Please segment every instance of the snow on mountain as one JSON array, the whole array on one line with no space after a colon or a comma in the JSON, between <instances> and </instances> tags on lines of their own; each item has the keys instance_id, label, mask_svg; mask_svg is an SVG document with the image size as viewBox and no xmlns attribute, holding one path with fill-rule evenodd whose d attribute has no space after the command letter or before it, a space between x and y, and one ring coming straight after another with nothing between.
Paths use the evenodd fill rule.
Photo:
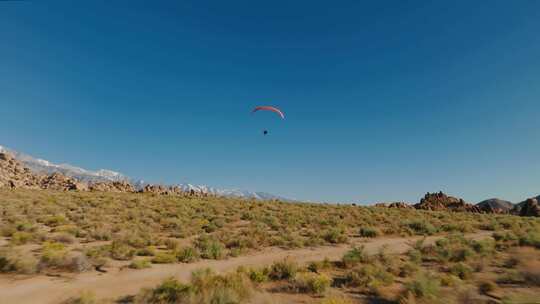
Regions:
<instances>
[{"instance_id":1,"label":"snow on mountain","mask_svg":"<svg viewBox=\"0 0 540 304\"><path fill-rule=\"evenodd\" d=\"M68 164L56 164L39 158L35 158L29 155L4 147L0 146L0 152L6 152L11 154L25 166L35 172L40 173L49 174L58 172L70 177L72 177L82 181L90 182L107 181L126 181L130 179L118 172L103 169L95 171L88 170Z\"/></svg>"},{"instance_id":2,"label":"snow on mountain","mask_svg":"<svg viewBox=\"0 0 540 304\"><path fill-rule=\"evenodd\" d=\"M136 189L141 189L149 183L139 179L134 179L117 172L105 169L100 169L96 171L88 170L68 164L56 164L43 159L35 158L29 155L9 149L0 145L0 152L5 153L9 153L31 170L40 173L49 174L58 172L70 177L72 177L82 181L91 182L126 181L131 182ZM255 192L236 189L219 189L204 185L195 185L186 183L176 185L184 191L188 192L192 190L196 192L212 194L219 196L234 197L264 200L269 200L276 199L288 201L288 199L263 192Z\"/></svg>"}]
</instances>

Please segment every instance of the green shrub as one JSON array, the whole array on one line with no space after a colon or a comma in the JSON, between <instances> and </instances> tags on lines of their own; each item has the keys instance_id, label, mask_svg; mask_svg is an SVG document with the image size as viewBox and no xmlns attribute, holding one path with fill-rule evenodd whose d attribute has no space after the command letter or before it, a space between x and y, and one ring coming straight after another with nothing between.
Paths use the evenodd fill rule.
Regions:
<instances>
[{"instance_id":1,"label":"green shrub","mask_svg":"<svg viewBox=\"0 0 540 304\"><path fill-rule=\"evenodd\" d=\"M201 235L195 242L195 246L200 252L201 257L207 259L220 259L224 257L224 247L222 243L212 237L205 235Z\"/></svg>"},{"instance_id":2,"label":"green shrub","mask_svg":"<svg viewBox=\"0 0 540 304\"><path fill-rule=\"evenodd\" d=\"M329 297L322 300L320 304L353 304L353 302L347 298L339 297L331 296L333 297Z\"/></svg>"},{"instance_id":3,"label":"green shrub","mask_svg":"<svg viewBox=\"0 0 540 304\"><path fill-rule=\"evenodd\" d=\"M54 227L65 224L67 221L67 219L62 215L54 215L56 216L51 216L45 219L44 221L45 225L52 227Z\"/></svg>"},{"instance_id":4,"label":"green shrub","mask_svg":"<svg viewBox=\"0 0 540 304\"><path fill-rule=\"evenodd\" d=\"M478 284L478 291L482 294L486 295L494 291L497 287L496 283L495 283L491 281L483 281Z\"/></svg>"},{"instance_id":5,"label":"green shrub","mask_svg":"<svg viewBox=\"0 0 540 304\"><path fill-rule=\"evenodd\" d=\"M431 223L424 221L414 221L407 224L407 226L413 230L416 234L421 235L431 235L437 232L437 230Z\"/></svg>"},{"instance_id":6,"label":"green shrub","mask_svg":"<svg viewBox=\"0 0 540 304\"><path fill-rule=\"evenodd\" d=\"M175 254L172 252L159 252L152 258L151 262L157 264L172 264L177 262L177 258Z\"/></svg>"},{"instance_id":7,"label":"green shrub","mask_svg":"<svg viewBox=\"0 0 540 304\"><path fill-rule=\"evenodd\" d=\"M150 268L151 266L151 264L150 260L146 259L142 259L140 260L135 260L130 263L128 267L134 269L141 269Z\"/></svg>"},{"instance_id":8,"label":"green shrub","mask_svg":"<svg viewBox=\"0 0 540 304\"><path fill-rule=\"evenodd\" d=\"M373 227L361 227L359 231L360 236L369 238L373 238L378 236L380 235L380 231L377 229Z\"/></svg>"},{"instance_id":9,"label":"green shrub","mask_svg":"<svg viewBox=\"0 0 540 304\"><path fill-rule=\"evenodd\" d=\"M17 231L17 232L12 233L10 243L14 245L22 245L27 243L33 240L33 236L32 233L21 231Z\"/></svg>"},{"instance_id":10,"label":"green shrub","mask_svg":"<svg viewBox=\"0 0 540 304\"><path fill-rule=\"evenodd\" d=\"M323 238L326 242L334 244L342 243L346 243L348 241L348 237L345 233L344 229L338 228L332 228L323 233Z\"/></svg>"},{"instance_id":11,"label":"green shrub","mask_svg":"<svg viewBox=\"0 0 540 304\"><path fill-rule=\"evenodd\" d=\"M530 231L519 237L519 241L520 245L525 246L531 246L540 249L540 232L536 231Z\"/></svg>"},{"instance_id":12,"label":"green shrub","mask_svg":"<svg viewBox=\"0 0 540 304\"><path fill-rule=\"evenodd\" d=\"M8 249L4 249L0 248L0 273L7 273L11 272L23 274L32 274L38 272L38 262L33 256L25 254L21 254L20 252Z\"/></svg>"},{"instance_id":13,"label":"green shrub","mask_svg":"<svg viewBox=\"0 0 540 304\"><path fill-rule=\"evenodd\" d=\"M67 262L66 258L68 252L64 244L56 242L44 242L42 246L42 253L40 263L41 267L61 267L66 266Z\"/></svg>"},{"instance_id":14,"label":"green shrub","mask_svg":"<svg viewBox=\"0 0 540 304\"><path fill-rule=\"evenodd\" d=\"M355 268L347 273L346 278L348 284L352 286L373 289L375 289L381 286L386 286L392 284L394 280L394 276L383 268L381 265L374 265L368 264Z\"/></svg>"},{"instance_id":15,"label":"green shrub","mask_svg":"<svg viewBox=\"0 0 540 304\"><path fill-rule=\"evenodd\" d=\"M82 292L81 295L75 298L71 298L61 304L96 304L98 303L94 294L93 293L88 291L89 292Z\"/></svg>"},{"instance_id":16,"label":"green shrub","mask_svg":"<svg viewBox=\"0 0 540 304\"><path fill-rule=\"evenodd\" d=\"M268 281L269 277L269 269L267 268L264 268L260 269L251 269L248 271L248 275L251 281L258 284Z\"/></svg>"},{"instance_id":17,"label":"green shrub","mask_svg":"<svg viewBox=\"0 0 540 304\"><path fill-rule=\"evenodd\" d=\"M176 256L178 261L180 262L187 263L191 263L197 261L199 258L199 254L197 250L195 248L191 247L184 247L177 252Z\"/></svg>"},{"instance_id":18,"label":"green shrub","mask_svg":"<svg viewBox=\"0 0 540 304\"><path fill-rule=\"evenodd\" d=\"M450 267L450 273L458 277L463 280L467 280L471 278L473 272L471 268L467 265L463 263L457 263Z\"/></svg>"},{"instance_id":19,"label":"green shrub","mask_svg":"<svg viewBox=\"0 0 540 304\"><path fill-rule=\"evenodd\" d=\"M439 296L440 288L440 283L438 279L433 275L428 273L422 272L417 275L413 280L405 284L405 295L409 293L413 295L418 298L435 299Z\"/></svg>"},{"instance_id":20,"label":"green shrub","mask_svg":"<svg viewBox=\"0 0 540 304\"><path fill-rule=\"evenodd\" d=\"M298 266L297 263L289 259L283 259L285 260L274 262L270 268L269 277L274 280L293 279L296 274L298 270Z\"/></svg>"},{"instance_id":21,"label":"green shrub","mask_svg":"<svg viewBox=\"0 0 540 304\"><path fill-rule=\"evenodd\" d=\"M136 250L124 242L122 241L118 241L114 240L112 244L110 250L111 258L115 259L116 260L131 260L135 254Z\"/></svg>"},{"instance_id":22,"label":"green shrub","mask_svg":"<svg viewBox=\"0 0 540 304\"><path fill-rule=\"evenodd\" d=\"M136 252L137 256L154 256L156 252L156 248L153 246L147 246L149 247L142 248L137 250Z\"/></svg>"},{"instance_id":23,"label":"green shrub","mask_svg":"<svg viewBox=\"0 0 540 304\"><path fill-rule=\"evenodd\" d=\"M361 263L367 262L369 261L369 257L364 251L364 247L363 246L359 247L354 247L343 255L342 259L342 263L344 267L349 268L353 267Z\"/></svg>"},{"instance_id":24,"label":"green shrub","mask_svg":"<svg viewBox=\"0 0 540 304\"><path fill-rule=\"evenodd\" d=\"M417 264L409 262L409 263L402 264L400 268L399 275L401 277L408 277L417 272L419 268Z\"/></svg>"},{"instance_id":25,"label":"green shrub","mask_svg":"<svg viewBox=\"0 0 540 304\"><path fill-rule=\"evenodd\" d=\"M326 258L322 261L310 262L308 265L307 269L312 272L316 272L317 273L321 270L330 268L332 265L329 259L327 258Z\"/></svg>"},{"instance_id":26,"label":"green shrub","mask_svg":"<svg viewBox=\"0 0 540 304\"><path fill-rule=\"evenodd\" d=\"M152 290L143 290L143 292L136 297L136 303L162 304L169 303L189 303L188 300L192 297L193 293L193 287L189 285L180 283L180 282L173 278L172 278L164 280L165 281Z\"/></svg>"},{"instance_id":27,"label":"green shrub","mask_svg":"<svg viewBox=\"0 0 540 304\"><path fill-rule=\"evenodd\" d=\"M322 294L330 287L331 279L327 276L323 274L317 274L309 272L304 272L302 273L297 273L293 280L293 285L295 289L301 292L311 293L318 294Z\"/></svg>"}]
</instances>

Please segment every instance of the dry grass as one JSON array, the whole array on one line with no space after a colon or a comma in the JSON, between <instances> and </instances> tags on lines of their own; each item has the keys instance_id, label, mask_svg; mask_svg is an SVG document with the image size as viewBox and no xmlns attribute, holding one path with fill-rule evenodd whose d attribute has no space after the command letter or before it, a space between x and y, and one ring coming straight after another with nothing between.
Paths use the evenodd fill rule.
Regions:
<instances>
[{"instance_id":1,"label":"dry grass","mask_svg":"<svg viewBox=\"0 0 540 304\"><path fill-rule=\"evenodd\" d=\"M486 229L497 231L498 246L507 247L517 245L536 246L540 244L538 232L533 231L539 220L511 216L421 211L417 210L270 201L260 201L211 197L204 198L165 196L145 194L81 192L64 192L21 190L0 190L0 232L8 243L0 249L0 272L33 273L41 271L83 271L120 263L127 266L138 256L146 256L154 263L189 263L201 259L218 259L247 254L271 246L287 248L338 244L348 242L351 238L364 237L425 235L456 233ZM471 256L489 255L494 249L492 244L477 244L461 248L456 245L442 244L434 248L435 252L411 252L411 262L416 264L436 259L450 263L467 262ZM352 253L342 261L350 267L365 261L361 253ZM37 246L39 250L27 251L25 246ZM402 276L414 270L404 267ZM392 269L392 275L399 275L399 271ZM76 260L72 259L75 253L79 255ZM481 266L469 265L474 269Z\"/></svg>"}]
</instances>

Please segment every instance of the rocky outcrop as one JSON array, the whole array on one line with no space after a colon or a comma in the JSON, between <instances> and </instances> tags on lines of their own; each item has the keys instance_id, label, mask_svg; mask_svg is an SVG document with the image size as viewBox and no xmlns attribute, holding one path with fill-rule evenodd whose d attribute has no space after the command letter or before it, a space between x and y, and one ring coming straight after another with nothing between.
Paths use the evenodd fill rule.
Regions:
<instances>
[{"instance_id":1,"label":"rocky outcrop","mask_svg":"<svg viewBox=\"0 0 540 304\"><path fill-rule=\"evenodd\" d=\"M35 189L46 189L62 191L77 190L83 191L87 190L87 185L65 176L59 173L55 173L50 175L41 175L33 173L29 169L22 166L20 162L19 162L10 155L6 153L0 153L0 187Z\"/></svg>"},{"instance_id":2,"label":"rocky outcrop","mask_svg":"<svg viewBox=\"0 0 540 304\"><path fill-rule=\"evenodd\" d=\"M85 191L89 188L85 183L81 183L71 178L65 176L59 173L53 173L53 174L42 177L40 181L40 189L47 189L59 191L67 191L74 190Z\"/></svg>"},{"instance_id":3,"label":"rocky outcrop","mask_svg":"<svg viewBox=\"0 0 540 304\"><path fill-rule=\"evenodd\" d=\"M0 153L0 187L17 188L24 188L39 189L41 186L41 177L32 173L29 169L25 168L17 161L10 155L6 153Z\"/></svg>"},{"instance_id":4,"label":"rocky outcrop","mask_svg":"<svg viewBox=\"0 0 540 304\"><path fill-rule=\"evenodd\" d=\"M475 205L484 213L488 213L503 214L509 213L510 211L514 206L511 202L495 198L491 198L493 199L488 199L481 202Z\"/></svg>"},{"instance_id":5,"label":"rocky outcrop","mask_svg":"<svg viewBox=\"0 0 540 304\"><path fill-rule=\"evenodd\" d=\"M406 209L410 209L414 207L410 204L403 202L390 202L388 203L379 203L375 204L375 207L382 207L391 208Z\"/></svg>"},{"instance_id":6,"label":"rocky outcrop","mask_svg":"<svg viewBox=\"0 0 540 304\"><path fill-rule=\"evenodd\" d=\"M111 182L99 182L91 183L88 188L88 190L92 191L107 192L127 192L131 193L136 192L136 190L134 186L130 183L125 181L115 181Z\"/></svg>"},{"instance_id":7,"label":"rocky outcrop","mask_svg":"<svg viewBox=\"0 0 540 304\"><path fill-rule=\"evenodd\" d=\"M537 198L530 198L516 205L511 211L512 214L523 216L531 216L540 217L540 210L539 197L535 197Z\"/></svg>"},{"instance_id":8,"label":"rocky outcrop","mask_svg":"<svg viewBox=\"0 0 540 304\"><path fill-rule=\"evenodd\" d=\"M462 199L453 197L447 195L442 192L436 193L428 193L421 199L419 203L414 205L414 208L423 210L442 211L465 212L470 212L481 213L482 211L478 207L471 204L467 203Z\"/></svg>"}]
</instances>

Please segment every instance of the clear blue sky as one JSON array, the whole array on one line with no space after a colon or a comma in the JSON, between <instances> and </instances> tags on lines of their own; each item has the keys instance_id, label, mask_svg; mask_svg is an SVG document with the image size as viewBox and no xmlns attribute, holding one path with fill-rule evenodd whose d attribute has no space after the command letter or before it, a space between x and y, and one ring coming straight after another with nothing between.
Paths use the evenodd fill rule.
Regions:
<instances>
[{"instance_id":1,"label":"clear blue sky","mask_svg":"<svg viewBox=\"0 0 540 304\"><path fill-rule=\"evenodd\" d=\"M65 162L92 169L108 168L156 182L172 183L187 182L270 192L293 198L326 201L366 202L396 200L417 201L425 192L441 190L473 202L494 196L516 201L540 193L540 1L524 0L520 1L418 1L370 1L232 1L138 1L32 1L0 2L0 144L56 162ZM283 122L268 113L249 115L253 106L267 104L279 106L287 116ZM271 135L264 137L260 131L268 127Z\"/></svg>"}]
</instances>

